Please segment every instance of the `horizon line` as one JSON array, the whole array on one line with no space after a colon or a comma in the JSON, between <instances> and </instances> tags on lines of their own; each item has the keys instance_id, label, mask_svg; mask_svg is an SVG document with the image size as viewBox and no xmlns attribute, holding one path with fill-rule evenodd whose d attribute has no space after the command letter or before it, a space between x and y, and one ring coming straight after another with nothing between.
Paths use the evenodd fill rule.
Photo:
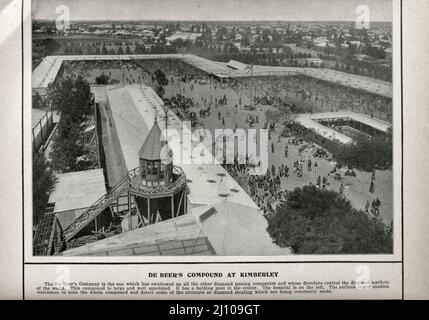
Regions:
<instances>
[{"instance_id":1,"label":"horizon line","mask_svg":"<svg viewBox=\"0 0 429 320\"><path fill-rule=\"evenodd\" d=\"M105 19L70 19L70 21L78 22L82 22L117 21L124 22L128 21L133 22L152 22L156 21L163 22L172 22L170 21L179 22L204 22L208 21L213 22L353 22L356 20L304 20L282 19L260 19L244 20L240 19L234 20L224 19L226 20L208 19L124 19L109 18ZM56 21L56 19L48 18L32 18L32 22L37 20L42 21ZM375 20L371 22L392 22L392 20Z\"/></svg>"}]
</instances>

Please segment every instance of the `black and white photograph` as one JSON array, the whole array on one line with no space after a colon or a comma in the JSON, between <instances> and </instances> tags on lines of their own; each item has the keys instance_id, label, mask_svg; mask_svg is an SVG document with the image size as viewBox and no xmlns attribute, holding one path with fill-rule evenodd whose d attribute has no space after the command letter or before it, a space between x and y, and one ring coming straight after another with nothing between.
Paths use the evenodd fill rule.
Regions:
<instances>
[{"instance_id":1,"label":"black and white photograph","mask_svg":"<svg viewBox=\"0 0 429 320\"><path fill-rule=\"evenodd\" d=\"M33 0L31 4L31 84L32 212L26 213L25 219L32 220L32 255L65 257L96 256L263 256L287 257L305 255L393 255L394 236L401 232L393 227L400 217L400 209L395 210L394 181L400 167L395 166L395 150L399 141L401 103L393 98L394 46L392 26L393 9L391 0L362 1L316 0L214 1L92 0Z\"/></svg>"}]
</instances>

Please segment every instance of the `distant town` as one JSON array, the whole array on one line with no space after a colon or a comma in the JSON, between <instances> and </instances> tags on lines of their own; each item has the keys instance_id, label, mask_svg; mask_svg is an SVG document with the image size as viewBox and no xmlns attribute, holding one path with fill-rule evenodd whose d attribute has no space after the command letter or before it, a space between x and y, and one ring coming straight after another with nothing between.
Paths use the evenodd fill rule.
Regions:
<instances>
[{"instance_id":1,"label":"distant town","mask_svg":"<svg viewBox=\"0 0 429 320\"><path fill-rule=\"evenodd\" d=\"M33 21L33 62L34 68L42 57L47 55L102 54L190 53L218 61L228 61L232 59L247 63L276 66L294 66L323 67L389 81L391 80L392 42L391 24L386 22L372 22L369 29L356 29L353 22L283 22L279 21L239 22L222 22L146 21L142 22L134 21L72 21L67 29L57 29L55 21Z\"/></svg>"}]
</instances>

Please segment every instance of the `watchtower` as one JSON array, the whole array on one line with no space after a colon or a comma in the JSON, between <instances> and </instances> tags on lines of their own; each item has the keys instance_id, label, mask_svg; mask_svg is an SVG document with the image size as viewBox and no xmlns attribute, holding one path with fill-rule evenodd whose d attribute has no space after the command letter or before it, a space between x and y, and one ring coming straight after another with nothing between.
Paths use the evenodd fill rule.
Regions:
<instances>
[{"instance_id":1,"label":"watchtower","mask_svg":"<svg viewBox=\"0 0 429 320\"><path fill-rule=\"evenodd\" d=\"M148 225L149 224L176 217L187 213L187 197L186 178L183 170L179 167L173 165L172 158L172 152L155 118L154 124L142 145L139 152L139 166L130 180L130 194L134 195L140 212Z\"/></svg>"}]
</instances>

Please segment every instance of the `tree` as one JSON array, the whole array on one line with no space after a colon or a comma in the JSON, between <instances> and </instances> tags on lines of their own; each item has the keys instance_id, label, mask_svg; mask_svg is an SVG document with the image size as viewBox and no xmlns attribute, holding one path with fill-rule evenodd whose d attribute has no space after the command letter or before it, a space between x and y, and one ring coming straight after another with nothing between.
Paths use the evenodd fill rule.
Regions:
<instances>
[{"instance_id":1,"label":"tree","mask_svg":"<svg viewBox=\"0 0 429 320\"><path fill-rule=\"evenodd\" d=\"M89 114L92 110L91 102L92 96L89 83L80 75L75 78L69 76L64 78L59 82L56 83L48 88L48 94L53 104L54 108L61 111L61 117L70 117L75 123L80 123L85 115Z\"/></svg>"},{"instance_id":2,"label":"tree","mask_svg":"<svg viewBox=\"0 0 429 320\"><path fill-rule=\"evenodd\" d=\"M80 141L80 129L77 124L67 117L61 117L60 121L58 125L57 134L53 137L52 146L52 150L50 155L52 162L52 167L55 171L62 172L69 172L81 170L77 164L77 158L84 154L83 146Z\"/></svg>"},{"instance_id":3,"label":"tree","mask_svg":"<svg viewBox=\"0 0 429 320\"><path fill-rule=\"evenodd\" d=\"M104 85L109 83L110 77L107 75L103 73L101 75L95 78L95 81L97 85Z\"/></svg>"},{"instance_id":4,"label":"tree","mask_svg":"<svg viewBox=\"0 0 429 320\"><path fill-rule=\"evenodd\" d=\"M79 75L75 78L71 77L67 77L49 88L48 93L56 109L61 110L61 116L56 133L53 139L51 156L53 169L60 172L76 171L81 169L76 162L76 158L81 156L84 152L83 147L80 141L81 124L85 117L92 112L92 96L88 82Z\"/></svg>"},{"instance_id":5,"label":"tree","mask_svg":"<svg viewBox=\"0 0 429 320\"><path fill-rule=\"evenodd\" d=\"M164 94L165 94L165 90L164 87L160 86L156 86L155 90L156 90L157 95L161 98L163 98Z\"/></svg>"},{"instance_id":6,"label":"tree","mask_svg":"<svg viewBox=\"0 0 429 320\"><path fill-rule=\"evenodd\" d=\"M162 70L158 69L154 72L154 74L155 78L158 83L160 86L164 86L168 85L168 80L165 74Z\"/></svg>"},{"instance_id":7,"label":"tree","mask_svg":"<svg viewBox=\"0 0 429 320\"><path fill-rule=\"evenodd\" d=\"M222 26L221 28L220 26L216 32L215 36L217 41L221 41L227 36L228 32L226 28Z\"/></svg>"},{"instance_id":8,"label":"tree","mask_svg":"<svg viewBox=\"0 0 429 320\"><path fill-rule=\"evenodd\" d=\"M32 100L32 108L38 109L42 109L44 106L44 102L38 92L37 92L33 95Z\"/></svg>"},{"instance_id":9,"label":"tree","mask_svg":"<svg viewBox=\"0 0 429 320\"><path fill-rule=\"evenodd\" d=\"M313 186L306 186L302 188L297 188L289 194L287 202L279 207L274 215L268 218L268 231L275 243L282 247L290 247L296 254L349 254L392 253L393 248L391 228L386 227L379 219L369 217L364 211L353 209L350 202L334 191L321 190Z\"/></svg>"},{"instance_id":10,"label":"tree","mask_svg":"<svg viewBox=\"0 0 429 320\"><path fill-rule=\"evenodd\" d=\"M362 135L355 137L355 143L349 145L337 144L332 148L334 156L340 165L345 165L365 171L370 172L374 169L381 169L383 170L391 168L393 163L393 147L392 136L390 132L385 133L387 134L380 134L373 137L367 137Z\"/></svg>"},{"instance_id":11,"label":"tree","mask_svg":"<svg viewBox=\"0 0 429 320\"><path fill-rule=\"evenodd\" d=\"M55 177L52 171L49 167L46 161L43 153L36 153L33 157L33 180L32 184L33 196L33 224L37 224L38 220L42 217L45 211L46 206L49 199L49 195L54 188L55 181Z\"/></svg>"}]
</instances>

